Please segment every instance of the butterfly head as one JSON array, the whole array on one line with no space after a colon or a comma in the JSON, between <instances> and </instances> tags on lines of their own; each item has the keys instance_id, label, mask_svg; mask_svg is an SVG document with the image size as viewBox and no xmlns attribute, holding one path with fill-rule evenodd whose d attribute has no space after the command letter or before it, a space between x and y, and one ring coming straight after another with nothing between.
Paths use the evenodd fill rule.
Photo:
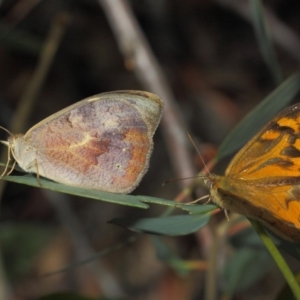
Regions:
<instances>
[{"instance_id":1,"label":"butterfly head","mask_svg":"<svg viewBox=\"0 0 300 300\"><path fill-rule=\"evenodd\" d=\"M204 183L209 190L211 190L213 186L214 182L213 178L215 177L213 176L209 175L211 176L207 176L203 178Z\"/></svg>"},{"instance_id":2,"label":"butterfly head","mask_svg":"<svg viewBox=\"0 0 300 300\"><path fill-rule=\"evenodd\" d=\"M0 176L0 178L1 178L6 175L8 175L12 172L17 161L15 154L15 150L14 150L16 142L15 142L18 137L23 135L14 135L4 127L0 126L0 128L7 132L9 135L9 137L7 141L0 140L0 144L1 143L6 146L7 146L8 150L7 161L4 170ZM11 155L15 159L14 163L11 168L9 171L9 164L11 160Z\"/></svg>"},{"instance_id":3,"label":"butterfly head","mask_svg":"<svg viewBox=\"0 0 300 300\"><path fill-rule=\"evenodd\" d=\"M209 190L210 194L210 198L212 202L213 202L220 207L223 208L223 207L220 195L218 191L218 183L220 179L220 176L212 174L211 175L204 177L203 182L204 180L204 183Z\"/></svg>"}]
</instances>

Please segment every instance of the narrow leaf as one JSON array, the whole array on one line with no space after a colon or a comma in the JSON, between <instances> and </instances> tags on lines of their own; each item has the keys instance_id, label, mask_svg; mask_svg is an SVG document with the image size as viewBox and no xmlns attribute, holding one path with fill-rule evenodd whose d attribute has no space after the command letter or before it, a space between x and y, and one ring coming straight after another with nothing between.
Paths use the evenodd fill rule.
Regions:
<instances>
[{"instance_id":1,"label":"narrow leaf","mask_svg":"<svg viewBox=\"0 0 300 300\"><path fill-rule=\"evenodd\" d=\"M203 214L201 215L179 215L166 217L156 218L129 219L114 219L109 222L117 225L128 228L134 231L156 234L163 235L174 236L178 236L185 235L193 233L197 231L208 223L210 214Z\"/></svg>"},{"instance_id":2,"label":"narrow leaf","mask_svg":"<svg viewBox=\"0 0 300 300\"><path fill-rule=\"evenodd\" d=\"M29 175L22 176L6 176L1 179L9 181L23 184L36 187L47 189L58 192L60 192L92 199L104 201L113 203L141 208L145 209L149 207L148 205L141 202L138 197L130 195L117 194L88 189L79 188L65 185L48 180L44 178L40 178L40 185L35 176Z\"/></svg>"},{"instance_id":3,"label":"narrow leaf","mask_svg":"<svg viewBox=\"0 0 300 300\"><path fill-rule=\"evenodd\" d=\"M260 51L267 66L270 72L273 77L276 84L280 84L283 80L282 73L279 65L274 47L274 45L265 14L263 5L261 0L251 0L250 3L252 10L253 25L255 33L258 43Z\"/></svg>"},{"instance_id":4,"label":"narrow leaf","mask_svg":"<svg viewBox=\"0 0 300 300\"><path fill-rule=\"evenodd\" d=\"M240 148L269 121L281 110L289 103L291 102L298 92L300 87L300 71L291 76L286 80L277 88L270 94L245 117L231 132L225 139L221 145L220 145L217 157L217 160L220 160L236 151Z\"/></svg>"}]
</instances>

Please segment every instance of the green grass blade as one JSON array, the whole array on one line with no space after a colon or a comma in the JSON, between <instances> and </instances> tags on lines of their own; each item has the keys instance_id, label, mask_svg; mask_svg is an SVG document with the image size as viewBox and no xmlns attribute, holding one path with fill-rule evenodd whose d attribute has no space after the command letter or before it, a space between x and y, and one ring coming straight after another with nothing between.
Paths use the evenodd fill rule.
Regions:
<instances>
[{"instance_id":1,"label":"green grass blade","mask_svg":"<svg viewBox=\"0 0 300 300\"><path fill-rule=\"evenodd\" d=\"M39 185L36 177L32 175L26 175L22 176L6 176L1 178L8 181L27 185L51 190L53 191L60 192L82 197L109 202L113 203L141 208L145 209L149 207L147 204L141 202L138 197L130 195L116 194L99 191L88 189L79 188L65 185L48 180L44 178L40 178L41 185Z\"/></svg>"},{"instance_id":2,"label":"green grass blade","mask_svg":"<svg viewBox=\"0 0 300 300\"><path fill-rule=\"evenodd\" d=\"M270 94L245 117L231 132L225 139L221 145L220 145L217 157L218 161L231 154L238 150L240 148L269 121L274 117L274 115L287 106L287 104L291 102L298 92L300 87L300 72L297 72L284 81L283 83Z\"/></svg>"},{"instance_id":3,"label":"green grass blade","mask_svg":"<svg viewBox=\"0 0 300 300\"><path fill-rule=\"evenodd\" d=\"M252 220L250 220L251 223L253 227L256 231L260 237L265 246L273 258L283 275L284 276L287 283L291 289L295 298L295 299L300 300L300 287L294 275L284 259L277 248L274 244L271 239L266 233L262 226L257 222Z\"/></svg>"},{"instance_id":4,"label":"green grass blade","mask_svg":"<svg viewBox=\"0 0 300 300\"><path fill-rule=\"evenodd\" d=\"M252 11L253 25L259 48L263 58L274 80L277 85L281 83L283 79L282 73L278 62L272 38L266 18L263 6L261 0L251 0L250 3Z\"/></svg>"},{"instance_id":5,"label":"green grass blade","mask_svg":"<svg viewBox=\"0 0 300 300\"><path fill-rule=\"evenodd\" d=\"M199 215L180 215L164 217L156 218L124 219L114 219L109 222L117 225L128 228L134 231L161 235L174 236L178 236L185 235L193 233L197 231L208 223L210 217L210 213Z\"/></svg>"}]
</instances>

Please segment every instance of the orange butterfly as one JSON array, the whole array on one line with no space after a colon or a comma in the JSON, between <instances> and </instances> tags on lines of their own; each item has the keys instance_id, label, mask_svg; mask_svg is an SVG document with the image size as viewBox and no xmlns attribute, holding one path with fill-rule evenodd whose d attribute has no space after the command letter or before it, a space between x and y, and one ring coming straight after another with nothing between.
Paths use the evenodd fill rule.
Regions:
<instances>
[{"instance_id":1,"label":"orange butterfly","mask_svg":"<svg viewBox=\"0 0 300 300\"><path fill-rule=\"evenodd\" d=\"M288 240L296 242L300 242L300 102L284 110L275 117L256 135L240 150L232 160L225 172L225 176L209 175L204 181L207 186L210 190L210 196L211 200L221 207L244 215L263 224L280 236Z\"/></svg>"}]
</instances>

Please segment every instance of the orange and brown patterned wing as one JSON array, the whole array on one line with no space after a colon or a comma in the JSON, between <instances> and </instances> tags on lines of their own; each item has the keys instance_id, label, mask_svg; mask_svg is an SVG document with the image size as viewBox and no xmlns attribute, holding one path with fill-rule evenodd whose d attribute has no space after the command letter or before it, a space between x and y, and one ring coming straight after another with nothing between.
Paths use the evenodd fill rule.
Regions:
<instances>
[{"instance_id":1,"label":"orange and brown patterned wing","mask_svg":"<svg viewBox=\"0 0 300 300\"><path fill-rule=\"evenodd\" d=\"M150 93L134 91L121 91L119 92L100 94L82 101L51 116L33 127L24 137L27 144L36 149L36 158L40 175L58 182L70 185L118 193L128 193L135 188L148 168L149 160L153 146L152 138L161 117L163 104L160 98Z\"/></svg>"},{"instance_id":2,"label":"orange and brown patterned wing","mask_svg":"<svg viewBox=\"0 0 300 300\"><path fill-rule=\"evenodd\" d=\"M284 181L283 177L281 181L270 183L269 178L258 180L248 180L236 179L224 176L222 176L215 182L211 192L213 200L220 206L231 211L239 213L260 222L279 235L286 239L294 241L300 242L300 186L297 181L290 180L290 182Z\"/></svg>"},{"instance_id":3,"label":"orange and brown patterned wing","mask_svg":"<svg viewBox=\"0 0 300 300\"><path fill-rule=\"evenodd\" d=\"M217 180L214 186L214 190L216 201L221 206L225 208L245 215L251 218L259 221L283 237L295 241L300 241L300 103L288 108L279 114L270 122L251 140L241 149L233 159L228 167L224 176Z\"/></svg>"},{"instance_id":4,"label":"orange and brown patterned wing","mask_svg":"<svg viewBox=\"0 0 300 300\"><path fill-rule=\"evenodd\" d=\"M299 177L300 184L300 104L296 104L283 111L273 119L253 138L241 149L233 159L227 169L225 175L230 177L248 180L255 179L270 178L285 177Z\"/></svg>"}]
</instances>

